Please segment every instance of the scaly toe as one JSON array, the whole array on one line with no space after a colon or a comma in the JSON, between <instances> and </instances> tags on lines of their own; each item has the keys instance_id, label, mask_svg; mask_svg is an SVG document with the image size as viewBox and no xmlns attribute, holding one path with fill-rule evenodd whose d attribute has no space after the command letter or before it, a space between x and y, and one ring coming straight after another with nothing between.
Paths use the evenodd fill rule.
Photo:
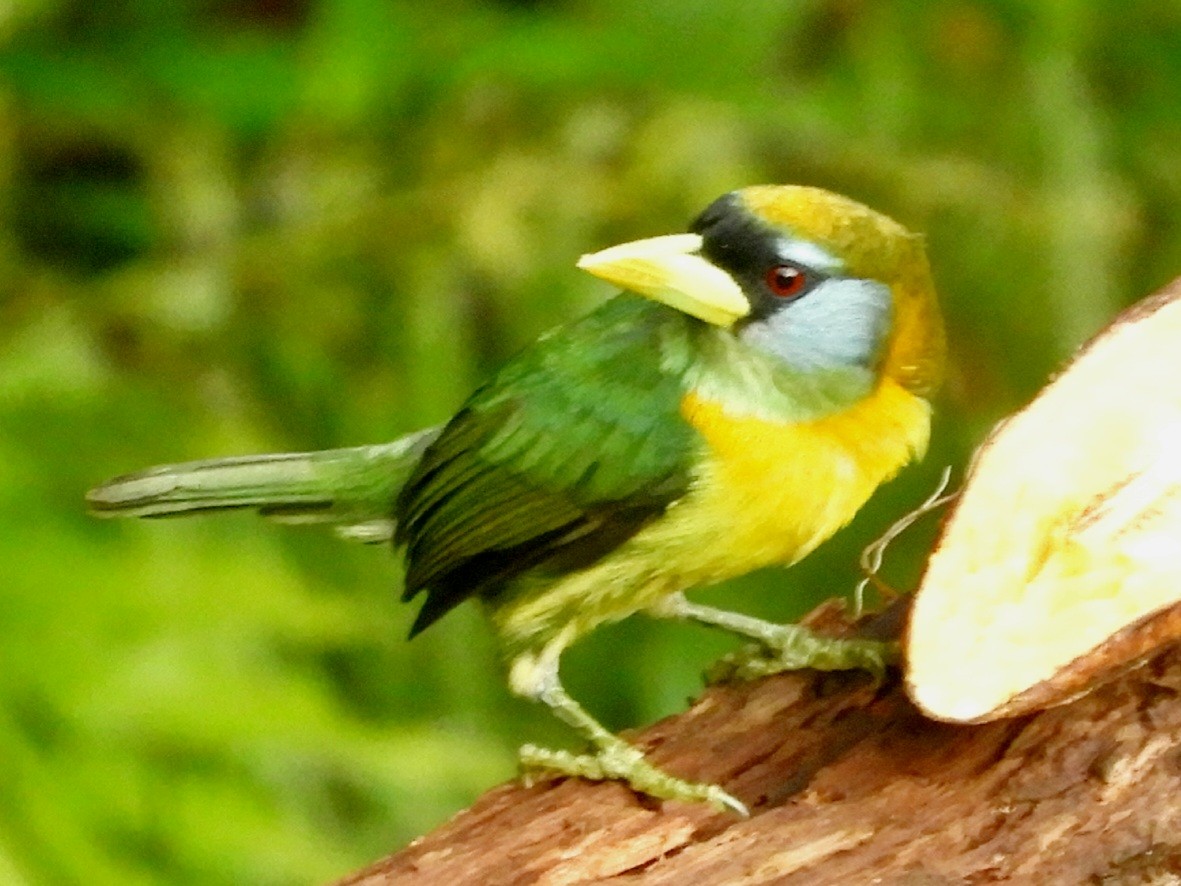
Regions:
<instances>
[{"instance_id":1,"label":"scaly toe","mask_svg":"<svg viewBox=\"0 0 1181 886\"><path fill-rule=\"evenodd\" d=\"M812 669L826 671L867 670L880 682L884 677L889 666L899 659L898 643L872 640L830 638L814 634L805 628L791 625L783 627L782 631L767 636L763 642L748 645L733 653L726 655L707 670L705 676L707 683L712 684L742 680L747 681L786 671Z\"/></svg>"},{"instance_id":2,"label":"scaly toe","mask_svg":"<svg viewBox=\"0 0 1181 886\"><path fill-rule=\"evenodd\" d=\"M526 785L531 785L534 777L543 772L579 777L594 781L620 780L637 792L659 798L689 802L707 802L719 810L732 812L743 817L749 817L749 811L744 804L717 785L689 781L672 776L648 762L639 749L621 741L601 748L594 754L576 754L562 750L554 750L528 745L522 747L519 755L522 777Z\"/></svg>"}]
</instances>

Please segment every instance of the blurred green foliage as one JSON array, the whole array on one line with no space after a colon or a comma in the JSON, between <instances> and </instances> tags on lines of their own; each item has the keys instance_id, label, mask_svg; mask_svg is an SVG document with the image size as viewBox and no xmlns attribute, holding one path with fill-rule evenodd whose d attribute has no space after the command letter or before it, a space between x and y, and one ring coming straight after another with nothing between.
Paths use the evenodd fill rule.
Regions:
<instances>
[{"instance_id":1,"label":"blurred green foliage","mask_svg":"<svg viewBox=\"0 0 1181 886\"><path fill-rule=\"evenodd\" d=\"M953 360L931 458L881 493L852 527L791 573L763 573L705 593L712 601L783 620L854 584L856 551L928 490L943 463L961 464L990 423L1031 395L1063 357L1118 309L1181 273L1181 4L1174 2L755 0L745 2L270 0L13 0L0 6L0 556L5 568L0 604L0 881L18 883L314 883L343 873L427 829L512 772L518 742L569 740L546 715L507 697L489 634L467 606L410 645L403 641L413 611L395 604L400 566L388 550L350 548L310 530L274 528L245 516L143 525L98 523L82 512L83 489L108 475L148 464L218 454L377 442L446 417L481 378L540 332L603 301L606 288L571 269L577 254L631 237L676 231L717 194L759 181L811 183L848 193L927 233L948 317ZM568 685L612 726L635 725L681 708L707 662L732 644L727 639L637 618L592 637L568 656ZM889 578L910 587L933 530L924 526L892 549Z\"/></svg>"}]
</instances>

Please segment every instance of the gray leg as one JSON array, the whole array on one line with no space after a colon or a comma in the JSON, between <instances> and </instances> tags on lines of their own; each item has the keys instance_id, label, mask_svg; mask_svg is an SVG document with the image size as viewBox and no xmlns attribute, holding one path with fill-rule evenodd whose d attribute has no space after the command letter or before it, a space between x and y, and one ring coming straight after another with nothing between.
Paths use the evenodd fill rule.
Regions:
<instances>
[{"instance_id":1,"label":"gray leg","mask_svg":"<svg viewBox=\"0 0 1181 886\"><path fill-rule=\"evenodd\" d=\"M648 611L658 617L694 621L729 631L754 640L758 644L726 657L720 662L712 676L718 679L752 679L781 671L807 669L828 670L867 670L879 676L884 674L886 667L898 658L898 643L856 639L840 639L821 636L801 625L772 623L741 614L693 603L679 592L663 599Z\"/></svg>"},{"instance_id":2,"label":"gray leg","mask_svg":"<svg viewBox=\"0 0 1181 886\"><path fill-rule=\"evenodd\" d=\"M674 777L649 763L641 751L607 730L565 692L558 678L558 657L561 647L554 643L537 655L526 654L514 660L510 668L510 686L516 694L545 703L558 718L570 726L593 745L592 753L581 754L526 745L520 749L521 766L527 781L531 773L549 771L595 780L620 780L639 792L662 798L686 801L706 801L718 808L728 810L745 817L749 815L745 805L717 785L691 782Z\"/></svg>"}]
</instances>

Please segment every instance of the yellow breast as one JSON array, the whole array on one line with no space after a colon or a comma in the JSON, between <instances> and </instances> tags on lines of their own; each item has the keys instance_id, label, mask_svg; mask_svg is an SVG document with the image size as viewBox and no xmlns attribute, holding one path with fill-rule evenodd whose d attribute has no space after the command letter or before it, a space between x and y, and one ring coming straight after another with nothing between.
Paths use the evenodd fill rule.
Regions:
<instances>
[{"instance_id":1,"label":"yellow breast","mask_svg":"<svg viewBox=\"0 0 1181 886\"><path fill-rule=\"evenodd\" d=\"M783 424L755 417L730 415L723 404L690 395L682 402L682 415L703 435L710 453L695 490L683 506L714 526L716 535L709 547L717 559L708 570L712 580L773 564L789 564L797 561L849 521L881 483L893 477L902 466L925 451L929 434L930 404L886 378L871 395L846 410L811 422Z\"/></svg>"},{"instance_id":2,"label":"yellow breast","mask_svg":"<svg viewBox=\"0 0 1181 886\"><path fill-rule=\"evenodd\" d=\"M605 558L589 567L516 596L491 612L503 641L511 648L523 648L562 629L569 641L606 621L618 620L674 592L740 575L763 566L794 563L850 520L874 490L926 447L929 429L929 404L890 381L884 381L869 397L841 413L816 421L787 425L728 413L722 404L691 395L682 402L683 416L703 435L708 452L688 494Z\"/></svg>"}]
</instances>

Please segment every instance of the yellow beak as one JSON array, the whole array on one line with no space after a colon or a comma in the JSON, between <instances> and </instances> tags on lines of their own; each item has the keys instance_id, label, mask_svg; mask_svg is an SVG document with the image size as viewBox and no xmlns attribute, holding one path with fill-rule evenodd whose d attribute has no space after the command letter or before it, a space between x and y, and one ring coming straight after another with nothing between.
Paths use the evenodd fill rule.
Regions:
<instances>
[{"instance_id":1,"label":"yellow beak","mask_svg":"<svg viewBox=\"0 0 1181 886\"><path fill-rule=\"evenodd\" d=\"M584 256L577 263L578 267L611 283L669 306L714 325L727 327L750 312L750 305L737 282L728 274L701 255L702 238L695 234L679 234L652 238L626 243Z\"/></svg>"}]
</instances>

